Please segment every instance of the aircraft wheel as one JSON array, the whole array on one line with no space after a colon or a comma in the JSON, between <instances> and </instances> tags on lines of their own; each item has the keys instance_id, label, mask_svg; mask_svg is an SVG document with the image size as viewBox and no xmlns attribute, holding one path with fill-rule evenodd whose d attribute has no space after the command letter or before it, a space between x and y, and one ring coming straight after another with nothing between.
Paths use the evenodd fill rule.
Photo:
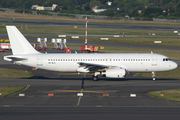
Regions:
<instances>
[{"instance_id":1,"label":"aircraft wheel","mask_svg":"<svg viewBox=\"0 0 180 120\"><path fill-rule=\"evenodd\" d=\"M94 74L92 78L93 80L94 81L98 81L98 76L94 76Z\"/></svg>"},{"instance_id":2,"label":"aircraft wheel","mask_svg":"<svg viewBox=\"0 0 180 120\"><path fill-rule=\"evenodd\" d=\"M152 77L154 82L156 80L155 77L155 72L152 72Z\"/></svg>"}]
</instances>

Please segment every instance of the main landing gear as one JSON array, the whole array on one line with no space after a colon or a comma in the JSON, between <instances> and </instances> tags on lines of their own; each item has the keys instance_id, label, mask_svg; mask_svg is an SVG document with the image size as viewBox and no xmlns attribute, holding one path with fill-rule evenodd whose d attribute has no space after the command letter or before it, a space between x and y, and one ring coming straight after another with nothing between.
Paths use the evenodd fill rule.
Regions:
<instances>
[{"instance_id":1,"label":"main landing gear","mask_svg":"<svg viewBox=\"0 0 180 120\"><path fill-rule=\"evenodd\" d=\"M95 81L98 81L98 75L102 74L99 72L95 72L92 78L94 82Z\"/></svg>"},{"instance_id":2,"label":"main landing gear","mask_svg":"<svg viewBox=\"0 0 180 120\"><path fill-rule=\"evenodd\" d=\"M98 76L93 75L92 79L94 80L92 81L98 81Z\"/></svg>"},{"instance_id":3,"label":"main landing gear","mask_svg":"<svg viewBox=\"0 0 180 120\"><path fill-rule=\"evenodd\" d=\"M154 82L156 80L155 77L155 72L152 72L152 77Z\"/></svg>"}]
</instances>

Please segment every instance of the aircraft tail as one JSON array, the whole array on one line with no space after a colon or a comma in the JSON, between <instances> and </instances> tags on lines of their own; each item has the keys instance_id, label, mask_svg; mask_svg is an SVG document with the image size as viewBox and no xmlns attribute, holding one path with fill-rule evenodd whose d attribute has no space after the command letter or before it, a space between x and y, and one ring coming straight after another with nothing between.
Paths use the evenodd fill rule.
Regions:
<instances>
[{"instance_id":1,"label":"aircraft tail","mask_svg":"<svg viewBox=\"0 0 180 120\"><path fill-rule=\"evenodd\" d=\"M37 54L40 53L33 48L33 47L28 41L22 34L15 26L6 26L7 31L10 42L13 55L24 54Z\"/></svg>"}]
</instances>

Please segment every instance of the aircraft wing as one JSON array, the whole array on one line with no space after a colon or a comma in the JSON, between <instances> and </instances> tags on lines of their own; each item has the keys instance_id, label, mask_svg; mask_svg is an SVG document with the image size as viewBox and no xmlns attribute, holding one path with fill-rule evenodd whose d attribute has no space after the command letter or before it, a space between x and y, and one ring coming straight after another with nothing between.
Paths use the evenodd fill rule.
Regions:
<instances>
[{"instance_id":1,"label":"aircraft wing","mask_svg":"<svg viewBox=\"0 0 180 120\"><path fill-rule=\"evenodd\" d=\"M118 67L116 66L110 66L98 64L89 63L79 62L78 65L79 63L80 67L84 67L84 69L86 69L91 72L102 71L106 68Z\"/></svg>"}]
</instances>

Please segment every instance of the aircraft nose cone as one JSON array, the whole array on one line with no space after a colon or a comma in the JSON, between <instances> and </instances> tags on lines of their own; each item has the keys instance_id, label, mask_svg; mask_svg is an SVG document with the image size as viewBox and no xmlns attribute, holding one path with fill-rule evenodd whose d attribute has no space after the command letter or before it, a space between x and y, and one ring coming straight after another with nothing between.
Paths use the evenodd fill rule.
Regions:
<instances>
[{"instance_id":1,"label":"aircraft nose cone","mask_svg":"<svg viewBox=\"0 0 180 120\"><path fill-rule=\"evenodd\" d=\"M175 61L172 66L175 70L178 66L178 65Z\"/></svg>"}]
</instances>

